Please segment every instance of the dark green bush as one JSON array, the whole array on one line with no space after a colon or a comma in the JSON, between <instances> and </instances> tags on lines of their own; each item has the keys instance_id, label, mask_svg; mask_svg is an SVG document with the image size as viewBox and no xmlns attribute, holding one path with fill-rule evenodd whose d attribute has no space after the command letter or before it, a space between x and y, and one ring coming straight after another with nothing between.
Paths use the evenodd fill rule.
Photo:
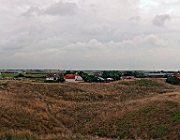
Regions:
<instances>
[{"instance_id":1,"label":"dark green bush","mask_svg":"<svg viewBox=\"0 0 180 140\"><path fill-rule=\"evenodd\" d=\"M174 76L170 77L168 77L166 81L167 83L175 85L180 85L180 79Z\"/></svg>"},{"instance_id":2,"label":"dark green bush","mask_svg":"<svg viewBox=\"0 0 180 140\"><path fill-rule=\"evenodd\" d=\"M57 82L61 82L61 83L65 82L64 76L60 76L58 80L57 81Z\"/></svg>"},{"instance_id":3,"label":"dark green bush","mask_svg":"<svg viewBox=\"0 0 180 140\"><path fill-rule=\"evenodd\" d=\"M17 74L19 75L14 76L15 78L22 77L26 77L21 73Z\"/></svg>"}]
</instances>

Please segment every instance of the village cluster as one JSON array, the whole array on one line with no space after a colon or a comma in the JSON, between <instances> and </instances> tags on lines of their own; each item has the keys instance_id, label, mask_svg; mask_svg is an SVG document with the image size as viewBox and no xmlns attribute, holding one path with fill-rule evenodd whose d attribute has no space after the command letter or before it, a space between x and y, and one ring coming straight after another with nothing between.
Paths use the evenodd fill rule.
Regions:
<instances>
[{"instance_id":1,"label":"village cluster","mask_svg":"<svg viewBox=\"0 0 180 140\"><path fill-rule=\"evenodd\" d=\"M86 81L81 75L77 73L73 74L64 74L66 75L62 74L55 73L51 73L46 76L46 81L56 81L62 77L63 77L66 82L82 82ZM179 79L180 79L180 74L178 73L143 73L144 75L143 79L144 78L160 78L175 77ZM109 82L116 81L118 80L113 77L114 76L110 77L103 77L102 74L96 74L95 78L96 76L96 79L97 77L96 82ZM131 74L129 75L122 75L117 79L120 80L132 80L136 78L141 78L143 77L133 76Z\"/></svg>"},{"instance_id":2,"label":"village cluster","mask_svg":"<svg viewBox=\"0 0 180 140\"><path fill-rule=\"evenodd\" d=\"M125 80L139 78L162 78L175 77L179 79L180 79L180 75L179 72L167 72L161 71L153 72L147 71L149 72L143 71L62 71L56 70L52 71L44 70L1 70L0 75L0 80L24 80L28 79L35 80L39 81L38 80L46 82L110 82L120 80Z\"/></svg>"},{"instance_id":3,"label":"village cluster","mask_svg":"<svg viewBox=\"0 0 180 140\"><path fill-rule=\"evenodd\" d=\"M47 73L46 80L47 81L56 81L60 79L61 77L64 78L65 81L68 82L82 82L83 80L84 79L80 76L81 75L77 73L73 74L65 74L65 75L61 73L49 73L48 75Z\"/></svg>"}]
</instances>

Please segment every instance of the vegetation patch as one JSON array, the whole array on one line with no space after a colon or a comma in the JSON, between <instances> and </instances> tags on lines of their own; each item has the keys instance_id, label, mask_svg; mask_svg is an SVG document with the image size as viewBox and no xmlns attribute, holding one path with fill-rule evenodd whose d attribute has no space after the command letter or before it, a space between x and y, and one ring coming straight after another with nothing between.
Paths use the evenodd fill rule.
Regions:
<instances>
[{"instance_id":1,"label":"vegetation patch","mask_svg":"<svg viewBox=\"0 0 180 140\"><path fill-rule=\"evenodd\" d=\"M128 94L128 99L129 97L136 98L140 98L144 97L144 96L149 94L152 93L162 94L172 91L172 88L169 87L164 84L160 83L159 83L155 81L144 79L140 80L130 81L125 81L119 82L118 86L115 87L120 91L118 92L120 92L124 94Z\"/></svg>"},{"instance_id":2,"label":"vegetation patch","mask_svg":"<svg viewBox=\"0 0 180 140\"><path fill-rule=\"evenodd\" d=\"M157 82L150 80L137 80L132 83L135 84L137 86L151 87L163 86Z\"/></svg>"},{"instance_id":3,"label":"vegetation patch","mask_svg":"<svg viewBox=\"0 0 180 140\"><path fill-rule=\"evenodd\" d=\"M34 136L28 133L17 133L19 134L15 133L6 133L4 134L0 134L0 139L3 140L38 140L37 137Z\"/></svg>"},{"instance_id":4,"label":"vegetation patch","mask_svg":"<svg viewBox=\"0 0 180 140\"><path fill-rule=\"evenodd\" d=\"M157 110L159 109L153 106L149 106L145 107L139 110L145 114L148 114L155 111L159 111Z\"/></svg>"},{"instance_id":5,"label":"vegetation patch","mask_svg":"<svg viewBox=\"0 0 180 140\"><path fill-rule=\"evenodd\" d=\"M75 140L116 139L135 139L139 138L144 139L169 139L173 136L174 139L178 139L180 115L180 106L177 100L180 95L175 96L159 95L153 94L149 96L148 93L157 93L164 90L169 90L168 87L174 87L165 85L159 86L148 81L130 81L128 86L114 82L110 83L88 84L63 83L59 84L42 84L25 82L9 81L7 90L5 87L5 92L1 91L0 98L1 102L0 103L1 108L0 111L0 139L9 140L17 139L28 140L34 140L42 138L54 140L58 139L67 140ZM23 134L9 133L6 134L2 132L9 132L9 130L23 131L24 130L31 132L33 135L24 133ZM172 101L175 97L176 101ZM37 138L33 136L40 136ZM2 85L6 87L8 85Z\"/></svg>"},{"instance_id":6,"label":"vegetation patch","mask_svg":"<svg viewBox=\"0 0 180 140\"><path fill-rule=\"evenodd\" d=\"M153 137L155 138L159 138L166 134L167 132L167 127L165 125L161 124L162 125L157 125L156 127L156 124L153 128Z\"/></svg>"},{"instance_id":7,"label":"vegetation patch","mask_svg":"<svg viewBox=\"0 0 180 140\"><path fill-rule=\"evenodd\" d=\"M126 137L124 136L128 136L126 135L130 136L130 132L132 127L132 123L129 122L125 119L123 119L117 122L117 124L118 128L117 126L117 137L121 138L121 139Z\"/></svg>"},{"instance_id":8,"label":"vegetation patch","mask_svg":"<svg viewBox=\"0 0 180 140\"><path fill-rule=\"evenodd\" d=\"M180 122L180 112L178 112L174 113L171 117L172 121L175 122Z\"/></svg>"},{"instance_id":9,"label":"vegetation patch","mask_svg":"<svg viewBox=\"0 0 180 140\"><path fill-rule=\"evenodd\" d=\"M128 81L124 81L119 83L125 85L129 86L133 86L148 87L152 87L163 86L163 85L157 82L150 80L144 79L140 79L142 80Z\"/></svg>"},{"instance_id":10,"label":"vegetation patch","mask_svg":"<svg viewBox=\"0 0 180 140\"><path fill-rule=\"evenodd\" d=\"M100 128L97 128L93 130L95 132L95 136L96 135L100 137L107 137L108 133L107 131Z\"/></svg>"},{"instance_id":11,"label":"vegetation patch","mask_svg":"<svg viewBox=\"0 0 180 140\"><path fill-rule=\"evenodd\" d=\"M108 122L104 121L105 122L101 122L97 123L102 125L98 126L98 127L94 124L96 128L92 131L91 132L92 134L97 135L101 137L115 138L126 139L135 139L137 135L143 139L149 139L154 138L152 139L161 138L165 138L169 136L171 131L170 130L174 129L179 127L177 123L180 119L180 112L178 112L180 108L179 107L177 103L168 101L169 102L154 102L153 105L149 105L139 109L138 111L135 111L127 113L119 118L115 118L115 119Z\"/></svg>"},{"instance_id":12,"label":"vegetation patch","mask_svg":"<svg viewBox=\"0 0 180 140\"><path fill-rule=\"evenodd\" d=\"M0 89L4 89L8 87L8 83L0 83Z\"/></svg>"}]
</instances>

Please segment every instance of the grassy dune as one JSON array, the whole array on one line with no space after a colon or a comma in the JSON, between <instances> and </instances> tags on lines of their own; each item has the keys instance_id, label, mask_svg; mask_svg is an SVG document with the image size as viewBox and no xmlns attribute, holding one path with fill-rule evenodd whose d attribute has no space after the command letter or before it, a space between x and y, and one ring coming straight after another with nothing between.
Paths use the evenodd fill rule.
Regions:
<instances>
[{"instance_id":1,"label":"grassy dune","mask_svg":"<svg viewBox=\"0 0 180 140\"><path fill-rule=\"evenodd\" d=\"M9 140L16 140L20 139L29 140L45 139L50 140L56 140L60 139L69 140L94 140L117 139L174 139L178 139L180 136L180 87L176 87L166 84L162 81L140 80L135 81L123 81L111 83L95 84L82 83L48 84L17 82L0 82L0 139Z\"/></svg>"}]
</instances>

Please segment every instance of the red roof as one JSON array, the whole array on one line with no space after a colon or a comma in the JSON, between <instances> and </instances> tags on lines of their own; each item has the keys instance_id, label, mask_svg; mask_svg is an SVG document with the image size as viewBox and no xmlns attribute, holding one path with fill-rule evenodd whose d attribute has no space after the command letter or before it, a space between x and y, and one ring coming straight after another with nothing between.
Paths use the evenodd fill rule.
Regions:
<instances>
[{"instance_id":1,"label":"red roof","mask_svg":"<svg viewBox=\"0 0 180 140\"><path fill-rule=\"evenodd\" d=\"M75 76L81 76L78 74L67 74L63 77L66 79L75 79Z\"/></svg>"},{"instance_id":2,"label":"red roof","mask_svg":"<svg viewBox=\"0 0 180 140\"><path fill-rule=\"evenodd\" d=\"M174 75L178 78L180 78L180 74L178 74Z\"/></svg>"}]
</instances>

